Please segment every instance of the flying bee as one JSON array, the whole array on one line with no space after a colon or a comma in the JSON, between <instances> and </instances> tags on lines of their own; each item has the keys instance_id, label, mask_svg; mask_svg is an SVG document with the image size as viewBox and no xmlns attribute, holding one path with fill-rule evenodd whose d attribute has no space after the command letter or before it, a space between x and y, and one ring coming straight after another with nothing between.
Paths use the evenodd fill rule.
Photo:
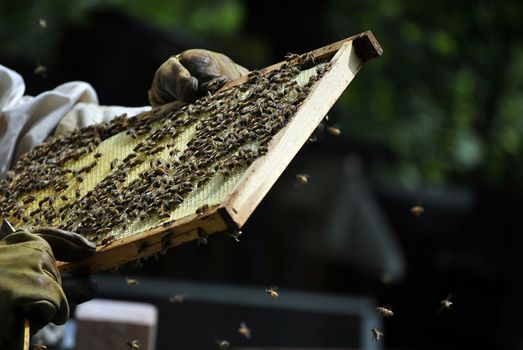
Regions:
<instances>
[{"instance_id":1,"label":"flying bee","mask_svg":"<svg viewBox=\"0 0 523 350\"><path fill-rule=\"evenodd\" d=\"M279 297L278 289L279 288L275 286L271 286L265 289L266 294L268 294L271 298L273 300L278 297Z\"/></svg>"},{"instance_id":2,"label":"flying bee","mask_svg":"<svg viewBox=\"0 0 523 350\"><path fill-rule=\"evenodd\" d=\"M185 299L185 295L179 294L175 294L169 298L169 302L172 303L183 303Z\"/></svg>"},{"instance_id":3,"label":"flying bee","mask_svg":"<svg viewBox=\"0 0 523 350\"><path fill-rule=\"evenodd\" d=\"M129 285L138 285L139 283L140 282L136 279L135 278L131 278L127 277L126 279L126 283Z\"/></svg>"},{"instance_id":4,"label":"flying bee","mask_svg":"<svg viewBox=\"0 0 523 350\"><path fill-rule=\"evenodd\" d=\"M376 328L371 328L372 336L374 341L379 341L380 339L380 338L385 334Z\"/></svg>"},{"instance_id":5,"label":"flying bee","mask_svg":"<svg viewBox=\"0 0 523 350\"><path fill-rule=\"evenodd\" d=\"M410 209L411 213L417 217L419 217L424 213L424 209L421 205L417 204L419 205L414 206Z\"/></svg>"},{"instance_id":6,"label":"flying bee","mask_svg":"<svg viewBox=\"0 0 523 350\"><path fill-rule=\"evenodd\" d=\"M451 300L452 296L453 295L449 293L449 294L446 299L441 300L440 304L440 308L438 309L437 313L440 313L445 310L451 310L453 303Z\"/></svg>"},{"instance_id":7,"label":"flying bee","mask_svg":"<svg viewBox=\"0 0 523 350\"><path fill-rule=\"evenodd\" d=\"M330 126L326 128L326 129L328 133L335 136L339 136L341 134L341 130L339 128L331 126Z\"/></svg>"},{"instance_id":8,"label":"flying bee","mask_svg":"<svg viewBox=\"0 0 523 350\"><path fill-rule=\"evenodd\" d=\"M228 349L230 346L230 342L227 340L217 340L215 341L218 346L219 349Z\"/></svg>"},{"instance_id":9,"label":"flying bee","mask_svg":"<svg viewBox=\"0 0 523 350\"><path fill-rule=\"evenodd\" d=\"M38 24L40 28L45 29L47 28L47 20L43 18L39 18L38 23Z\"/></svg>"},{"instance_id":10,"label":"flying bee","mask_svg":"<svg viewBox=\"0 0 523 350\"><path fill-rule=\"evenodd\" d=\"M34 70L34 74L40 76L44 78L46 78L46 75L47 67L41 64L38 64Z\"/></svg>"},{"instance_id":11,"label":"flying bee","mask_svg":"<svg viewBox=\"0 0 523 350\"><path fill-rule=\"evenodd\" d=\"M251 337L251 331L244 322L241 322L238 331L239 333L248 339L252 338Z\"/></svg>"},{"instance_id":12,"label":"flying bee","mask_svg":"<svg viewBox=\"0 0 523 350\"><path fill-rule=\"evenodd\" d=\"M391 309L384 307L377 307L376 309L381 316L386 317L390 317L394 315L393 311Z\"/></svg>"},{"instance_id":13,"label":"flying bee","mask_svg":"<svg viewBox=\"0 0 523 350\"><path fill-rule=\"evenodd\" d=\"M305 174L298 174L296 175L296 179L298 183L298 184L303 185L307 184L309 182L310 176L311 175Z\"/></svg>"},{"instance_id":14,"label":"flying bee","mask_svg":"<svg viewBox=\"0 0 523 350\"><path fill-rule=\"evenodd\" d=\"M33 350L46 350L47 348L47 346L42 344L33 344L32 347Z\"/></svg>"},{"instance_id":15,"label":"flying bee","mask_svg":"<svg viewBox=\"0 0 523 350\"><path fill-rule=\"evenodd\" d=\"M238 230L239 231L233 231L235 232L228 233L228 237L229 236L235 240L236 242L240 242L240 238L242 235L243 234L242 231Z\"/></svg>"},{"instance_id":16,"label":"flying bee","mask_svg":"<svg viewBox=\"0 0 523 350\"><path fill-rule=\"evenodd\" d=\"M126 342L126 346L127 344L131 350L138 350L140 347L138 340L131 340Z\"/></svg>"}]
</instances>

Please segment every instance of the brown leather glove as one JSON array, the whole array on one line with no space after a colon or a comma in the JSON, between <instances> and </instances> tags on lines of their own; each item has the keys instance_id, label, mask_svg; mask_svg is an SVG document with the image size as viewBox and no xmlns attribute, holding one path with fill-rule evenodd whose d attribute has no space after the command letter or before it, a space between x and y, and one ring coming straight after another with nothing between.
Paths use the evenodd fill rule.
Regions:
<instances>
[{"instance_id":1,"label":"brown leather glove","mask_svg":"<svg viewBox=\"0 0 523 350\"><path fill-rule=\"evenodd\" d=\"M155 74L151 88L148 92L149 100L153 107L167 103L176 100L187 102L194 100L199 94L215 90L222 86L227 80L234 80L248 73L247 69L235 63L228 57L220 53L201 49L191 49L170 58L162 64Z\"/></svg>"},{"instance_id":2,"label":"brown leather glove","mask_svg":"<svg viewBox=\"0 0 523 350\"><path fill-rule=\"evenodd\" d=\"M27 317L30 321L33 334L50 321L61 325L67 320L69 312L69 305L61 285L61 277L56 265L55 257L61 261L76 261L84 259L93 254L96 248L94 244L77 234L57 229L42 227L34 227L17 231L0 240L0 349L16 349L20 330L23 323L23 318Z\"/></svg>"}]
</instances>

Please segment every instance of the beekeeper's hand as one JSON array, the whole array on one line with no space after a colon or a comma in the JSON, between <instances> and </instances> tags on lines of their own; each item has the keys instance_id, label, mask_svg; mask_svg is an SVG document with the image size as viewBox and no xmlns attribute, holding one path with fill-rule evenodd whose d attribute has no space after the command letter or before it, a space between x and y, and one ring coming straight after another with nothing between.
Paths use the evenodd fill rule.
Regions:
<instances>
[{"instance_id":1,"label":"beekeeper's hand","mask_svg":"<svg viewBox=\"0 0 523 350\"><path fill-rule=\"evenodd\" d=\"M83 237L74 233L56 229L43 227L33 227L20 230L8 235L0 241L0 349L17 349L18 337L25 318L29 318L32 334L48 323L63 324L67 320L69 313L69 303L75 304L91 299L94 295L95 289L92 278L87 277L74 279L68 278L71 294L65 288L66 278L62 289L62 280L55 261L77 261L82 260L90 256L95 252L96 246Z\"/></svg>"},{"instance_id":2,"label":"beekeeper's hand","mask_svg":"<svg viewBox=\"0 0 523 350\"><path fill-rule=\"evenodd\" d=\"M176 100L187 102L193 101L200 94L210 91L212 92L216 90L229 80L234 80L248 73L247 69L235 63L228 57L220 53L210 51L201 49L191 49L171 57L161 65L155 74L151 88L148 92L149 100L153 107L167 103Z\"/></svg>"}]
</instances>

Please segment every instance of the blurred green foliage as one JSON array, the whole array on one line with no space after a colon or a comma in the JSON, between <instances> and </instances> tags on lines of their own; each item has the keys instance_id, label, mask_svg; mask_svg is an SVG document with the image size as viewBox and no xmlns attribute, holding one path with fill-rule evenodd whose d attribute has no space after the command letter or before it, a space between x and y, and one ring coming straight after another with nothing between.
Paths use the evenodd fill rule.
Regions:
<instances>
[{"instance_id":1,"label":"blurred green foliage","mask_svg":"<svg viewBox=\"0 0 523 350\"><path fill-rule=\"evenodd\" d=\"M390 0L345 1L333 0L326 5L325 18L317 18L333 41L368 29L372 30L384 49L384 55L368 64L338 104L346 117L339 122L347 141L380 156L370 158L374 174L396 180L406 186L414 187L429 183L437 185L459 183L523 189L523 30L520 24L523 11L523 2L490 0L468 1L445 0L429 2ZM68 25L81 25L93 9L112 8L167 29L190 33L210 39L215 38L245 46L246 37L250 42L248 52L257 63L270 49L271 42L260 33L256 36L243 36L241 31L246 19L246 1L238 0L159 0L155 1L93 0L23 0L0 2L0 48L3 57L20 57L46 60ZM39 18L47 19L48 27L44 30L38 26ZM270 23L283 29L285 24Z\"/></svg>"},{"instance_id":2,"label":"blurred green foliage","mask_svg":"<svg viewBox=\"0 0 523 350\"><path fill-rule=\"evenodd\" d=\"M370 28L384 48L384 55L367 65L340 102L344 111L349 117L341 121L345 137L357 144L384 151L390 156L373 163L375 173L381 176L392 177L405 186L414 187L427 183L441 185L454 183L484 185L491 187L523 188L523 55L523 33L520 25L523 3L515 1L452 1L422 2L391 0L371 0L367 1L332 1L328 11L329 30L336 38Z\"/></svg>"},{"instance_id":3,"label":"blurred green foliage","mask_svg":"<svg viewBox=\"0 0 523 350\"><path fill-rule=\"evenodd\" d=\"M112 9L124 12L134 17L164 28L204 36L208 38L219 37L225 39L236 35L242 25L245 14L245 9L241 0L218 0L214 1L202 0L157 0L153 1L141 0L130 1L118 0L22 0L18 1L0 1L0 38L2 54L7 57L20 57L36 59L44 59L49 57L67 27L73 25L81 25L93 10ZM39 26L39 18L45 19L49 25L44 29Z\"/></svg>"}]
</instances>

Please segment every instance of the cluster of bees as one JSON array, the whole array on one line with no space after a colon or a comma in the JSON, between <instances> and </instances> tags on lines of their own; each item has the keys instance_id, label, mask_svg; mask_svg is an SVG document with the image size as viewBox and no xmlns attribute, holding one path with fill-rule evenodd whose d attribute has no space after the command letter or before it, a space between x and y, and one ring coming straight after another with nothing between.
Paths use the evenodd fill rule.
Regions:
<instances>
[{"instance_id":1,"label":"cluster of bees","mask_svg":"<svg viewBox=\"0 0 523 350\"><path fill-rule=\"evenodd\" d=\"M311 66L311 58L307 56L284 64L278 69L265 74L251 72L246 83L204 96L193 103L166 110L159 109L131 118L122 115L109 122L76 130L62 138L51 138L23 156L0 186L0 213L16 225L46 225L76 232L98 244L108 243L111 239L110 233L117 229L124 230L135 222L147 220L165 221L184 201L193 190L204 186L215 177L227 178L244 170L257 158L267 153L269 143L275 134L286 125L308 93L311 86L329 67L324 63L315 66L315 73L302 85L295 80L304 67ZM123 132L130 142L136 143L131 153L104 163L98 160L103 156L97 149L101 142ZM107 175L90 190L82 190L82 183L93 169L107 169ZM191 127L195 131L184 149L177 149L175 139ZM93 159L80 169L71 165L83 159ZM143 170L130 182L128 174L138 167ZM209 206L197 209L197 214L203 215Z\"/></svg>"}]
</instances>

